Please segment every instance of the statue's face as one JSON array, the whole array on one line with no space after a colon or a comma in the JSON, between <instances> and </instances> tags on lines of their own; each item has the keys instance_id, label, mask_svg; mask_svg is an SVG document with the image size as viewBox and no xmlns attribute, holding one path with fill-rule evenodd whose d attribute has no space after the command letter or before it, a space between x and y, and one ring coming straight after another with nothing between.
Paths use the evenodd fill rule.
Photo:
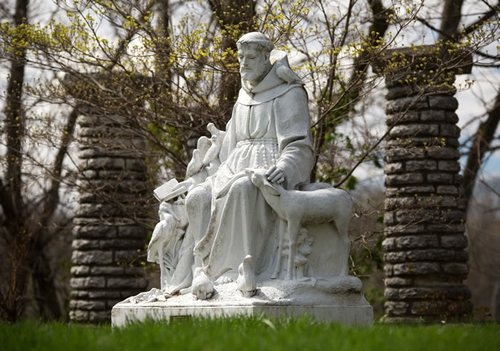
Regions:
<instances>
[{"instance_id":1,"label":"statue's face","mask_svg":"<svg viewBox=\"0 0 500 351\"><path fill-rule=\"evenodd\" d=\"M238 58L240 66L240 70L241 78L245 81L256 83L263 78L263 75L267 72L270 65L269 60L269 55L264 51L256 49L254 45L244 45L239 48L238 53Z\"/></svg>"}]
</instances>

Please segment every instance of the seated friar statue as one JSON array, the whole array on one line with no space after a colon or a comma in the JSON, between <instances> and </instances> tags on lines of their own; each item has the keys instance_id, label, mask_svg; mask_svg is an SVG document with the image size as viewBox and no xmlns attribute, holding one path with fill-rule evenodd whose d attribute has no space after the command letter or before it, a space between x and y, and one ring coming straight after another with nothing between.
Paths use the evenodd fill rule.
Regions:
<instances>
[{"instance_id":1,"label":"seated friar statue","mask_svg":"<svg viewBox=\"0 0 500 351\"><path fill-rule=\"evenodd\" d=\"M315 162L311 136L311 129L307 94L302 81L292 70L285 54L274 59L273 43L261 33L253 32L241 37L237 44L242 87L225 131L218 130L212 123L206 126L212 137L200 137L186 173L186 178L171 190L177 197L161 201L160 220L155 229L148 250L148 260L159 264L161 268L161 285L159 289L128 299L128 302L152 301L188 294L199 300L212 299L217 291L253 299L267 285L277 289L298 286L330 293L345 291L361 291L361 282L356 278L348 275L348 260L350 245L348 229L352 213L352 201L348 193L323 183L309 183L309 176Z\"/></svg>"}]
</instances>

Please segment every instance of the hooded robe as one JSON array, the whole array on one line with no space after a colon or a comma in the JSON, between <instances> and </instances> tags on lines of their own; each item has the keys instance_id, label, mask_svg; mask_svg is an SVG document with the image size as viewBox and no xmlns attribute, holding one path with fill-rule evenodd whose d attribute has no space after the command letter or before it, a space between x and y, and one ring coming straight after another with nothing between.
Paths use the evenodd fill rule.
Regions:
<instances>
[{"instance_id":1,"label":"hooded robe","mask_svg":"<svg viewBox=\"0 0 500 351\"><path fill-rule=\"evenodd\" d=\"M197 232L192 234L195 243L194 254L201 260L204 271L213 281L225 274L235 281L238 267L246 255L252 255L257 275L271 271L271 265L277 249L279 219L266 202L259 189L254 186L245 174L245 168L262 168L267 169L276 164L285 174L285 189L297 189L301 185L308 182L310 172L315 162L312 144L307 95L302 82L291 72L286 57L276 63L263 80L251 89L247 89L243 83L230 120L227 125L226 132L219 156L221 163L217 173L189 192L197 195L186 197L186 205L200 209L200 213L188 210L190 227Z\"/></svg>"}]
</instances>

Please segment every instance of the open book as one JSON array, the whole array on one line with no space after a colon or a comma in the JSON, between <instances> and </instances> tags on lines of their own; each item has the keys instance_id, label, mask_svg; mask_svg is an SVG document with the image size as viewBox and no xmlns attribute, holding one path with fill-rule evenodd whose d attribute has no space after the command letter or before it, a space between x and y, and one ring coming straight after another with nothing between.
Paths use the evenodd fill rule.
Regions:
<instances>
[{"instance_id":1,"label":"open book","mask_svg":"<svg viewBox=\"0 0 500 351\"><path fill-rule=\"evenodd\" d=\"M172 191L173 188L177 186L179 183L175 178L170 180L166 183L155 189L154 190L154 195L158 201L162 202L163 201L167 201L176 197L186 192L187 192L187 188L183 186L182 186L174 191Z\"/></svg>"}]
</instances>

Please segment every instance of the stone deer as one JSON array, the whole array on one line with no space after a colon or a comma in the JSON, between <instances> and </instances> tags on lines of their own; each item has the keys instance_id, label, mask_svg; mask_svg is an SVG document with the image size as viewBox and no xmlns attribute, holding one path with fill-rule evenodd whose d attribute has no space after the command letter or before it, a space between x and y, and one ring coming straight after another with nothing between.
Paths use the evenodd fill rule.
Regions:
<instances>
[{"instance_id":1,"label":"stone deer","mask_svg":"<svg viewBox=\"0 0 500 351\"><path fill-rule=\"evenodd\" d=\"M348 193L342 190L334 188L324 183L314 183L306 185L302 190L287 190L275 183L271 184L267 179L265 169L246 169L246 174L254 185L260 189L266 201L278 215L282 219L287 223L286 235L289 242L289 253L287 265L287 273L285 279L295 279L294 261L297 248L297 239L299 231L302 225L311 224L317 224L333 222L340 235L347 235L348 228L352 214L352 200ZM281 264L281 253L278 257L278 263L272 278L277 278ZM282 250L283 244L283 233L280 233L280 250Z\"/></svg>"}]
</instances>

